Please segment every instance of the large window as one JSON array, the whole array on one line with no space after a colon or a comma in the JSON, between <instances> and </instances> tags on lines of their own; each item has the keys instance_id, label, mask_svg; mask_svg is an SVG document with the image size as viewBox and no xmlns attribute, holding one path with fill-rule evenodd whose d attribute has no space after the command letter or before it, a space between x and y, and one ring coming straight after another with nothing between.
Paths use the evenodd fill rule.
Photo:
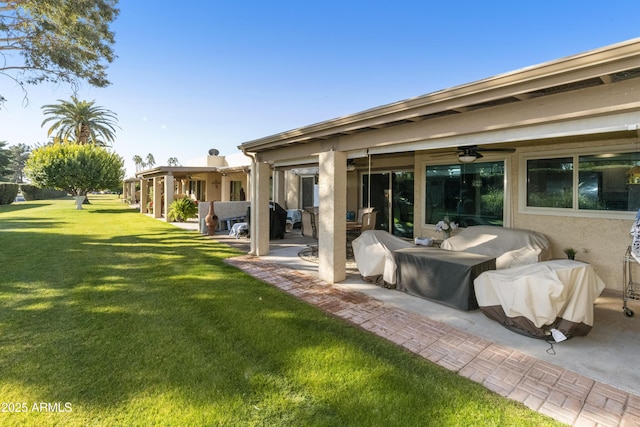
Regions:
<instances>
[{"instance_id":1,"label":"large window","mask_svg":"<svg viewBox=\"0 0 640 427\"><path fill-rule=\"evenodd\" d=\"M430 165L426 167L426 204L425 208L427 224L435 224L446 216L463 227L482 224L502 226L504 222L504 161L443 165Z\"/></svg>"},{"instance_id":2,"label":"large window","mask_svg":"<svg viewBox=\"0 0 640 427\"><path fill-rule=\"evenodd\" d=\"M571 207L573 202L573 160L570 158L542 159L527 160L527 181L528 185L527 198L527 205L534 207L551 207L564 208Z\"/></svg>"},{"instance_id":3,"label":"large window","mask_svg":"<svg viewBox=\"0 0 640 427\"><path fill-rule=\"evenodd\" d=\"M526 160L526 206L534 208L551 208L555 210L612 211L637 211L640 207L640 153L628 152L624 153L614 153L579 155L556 158L532 159Z\"/></svg>"}]
</instances>

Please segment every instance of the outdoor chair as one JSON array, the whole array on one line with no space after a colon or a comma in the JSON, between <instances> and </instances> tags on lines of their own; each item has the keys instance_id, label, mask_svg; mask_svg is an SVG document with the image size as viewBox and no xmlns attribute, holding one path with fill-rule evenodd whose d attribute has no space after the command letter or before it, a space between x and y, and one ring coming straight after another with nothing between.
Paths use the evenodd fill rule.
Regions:
<instances>
[{"instance_id":1,"label":"outdoor chair","mask_svg":"<svg viewBox=\"0 0 640 427\"><path fill-rule=\"evenodd\" d=\"M362 225L360 229L360 233L361 233L368 230L374 230L376 225L376 221L377 213L376 211L370 211L372 212L367 212L363 214L361 223Z\"/></svg>"}]
</instances>

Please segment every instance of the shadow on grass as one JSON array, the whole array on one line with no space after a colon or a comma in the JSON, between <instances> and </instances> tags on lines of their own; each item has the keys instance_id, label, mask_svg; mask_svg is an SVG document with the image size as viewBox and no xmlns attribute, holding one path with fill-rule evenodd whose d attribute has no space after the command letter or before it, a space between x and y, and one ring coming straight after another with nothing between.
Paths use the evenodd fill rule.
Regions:
<instances>
[{"instance_id":1,"label":"shadow on grass","mask_svg":"<svg viewBox=\"0 0 640 427\"><path fill-rule=\"evenodd\" d=\"M10 246L20 241L32 244L25 256L0 252L0 265L12 265L4 271L0 287L0 358L3 390L14 387L30 394L17 397L33 401L70 402L99 418L118 412L128 412L130 417L139 417L143 412L176 414L181 421L188 406L214 424L230 420L250 424L336 425L357 422L359 414L369 415L360 425L382 424L415 425L428 418L435 424L442 407L462 408L483 401L491 412L500 408L479 385L461 386L466 380L453 376L378 338L350 326L224 263L224 258L240 253L228 246L134 213L130 216L106 215L103 227L124 228L124 222L140 221L140 234L122 233L103 238L85 234L43 234L36 231L4 232L3 243ZM142 424L171 423L160 417L135 419Z\"/></svg>"},{"instance_id":2,"label":"shadow on grass","mask_svg":"<svg viewBox=\"0 0 640 427\"><path fill-rule=\"evenodd\" d=\"M0 213L11 212L33 209L51 205L46 203L41 202L37 203L31 202L19 202L21 203L6 205L0 205Z\"/></svg>"}]
</instances>

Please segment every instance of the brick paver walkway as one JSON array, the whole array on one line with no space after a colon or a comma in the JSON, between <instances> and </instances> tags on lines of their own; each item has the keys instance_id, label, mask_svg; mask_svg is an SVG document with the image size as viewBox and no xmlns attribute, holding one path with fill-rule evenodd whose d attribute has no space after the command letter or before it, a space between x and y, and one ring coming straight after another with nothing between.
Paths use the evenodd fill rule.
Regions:
<instances>
[{"instance_id":1,"label":"brick paver walkway","mask_svg":"<svg viewBox=\"0 0 640 427\"><path fill-rule=\"evenodd\" d=\"M475 336L442 323L417 314L404 311L358 292L339 289L319 279L281 265L267 262L256 257L243 256L229 259L228 263L307 302L395 343L431 361L472 380L505 397L522 403L532 409L567 424L577 426L640 426L640 397L626 392L557 366L534 358L524 353Z\"/></svg>"}]
</instances>

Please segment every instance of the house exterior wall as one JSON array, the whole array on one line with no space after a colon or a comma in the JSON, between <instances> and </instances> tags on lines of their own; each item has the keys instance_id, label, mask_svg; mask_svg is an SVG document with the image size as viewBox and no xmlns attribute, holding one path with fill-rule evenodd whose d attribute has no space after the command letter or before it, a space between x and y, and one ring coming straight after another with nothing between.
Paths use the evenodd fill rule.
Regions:
<instances>
[{"instance_id":1,"label":"house exterior wall","mask_svg":"<svg viewBox=\"0 0 640 427\"><path fill-rule=\"evenodd\" d=\"M511 206L513 210L513 227L530 229L544 233L550 240L552 247L552 257L557 258L567 258L562 249L569 247L577 249L576 259L590 263L605 283L608 289L623 291L622 260L627 248L631 243L630 229L636 212L620 213L621 218L610 218L607 211L600 211L593 216L579 213L575 216L539 215L522 212L519 207L526 196L522 190L522 185L526 180L526 171L522 170L522 161L513 161L510 189L513 199ZM608 147L620 147L632 143L631 147L638 143L638 138L630 139L609 139L602 141L584 142L565 144L553 144L527 147L520 150L517 157L521 159L525 154L540 153L551 155L558 152L581 153L588 149L601 147L602 153L606 153Z\"/></svg>"},{"instance_id":2,"label":"house exterior wall","mask_svg":"<svg viewBox=\"0 0 640 427\"><path fill-rule=\"evenodd\" d=\"M522 201L526 196L526 174L522 165L527 156L537 153L552 157L559 152L577 155L593 148L601 148L603 155L609 148L629 146L628 152L640 151L640 127L640 38L620 44L501 75L449 89L383 106L245 143L241 148L262 162L269 162L275 165L308 165L310 159L320 158L321 181L324 167L332 180L342 164L331 166L323 165L327 153L343 153L350 159L371 158L370 171L414 169L414 236L436 236L434 226L425 224L425 169L427 164L456 163L456 148L469 146L508 147L516 149L514 154L485 155L484 160L505 160L504 226L541 231L551 239L553 257L564 258L563 248L571 246L578 249L577 259L591 263L610 289L622 290L622 257L631 240L628 234L636 212L602 211L565 211L525 208ZM356 210L361 202L360 178L366 169L360 162L356 173L346 173L346 210ZM342 194L335 195L321 204L330 203L343 212ZM451 156L447 161L442 157L447 151Z\"/></svg>"}]
</instances>

